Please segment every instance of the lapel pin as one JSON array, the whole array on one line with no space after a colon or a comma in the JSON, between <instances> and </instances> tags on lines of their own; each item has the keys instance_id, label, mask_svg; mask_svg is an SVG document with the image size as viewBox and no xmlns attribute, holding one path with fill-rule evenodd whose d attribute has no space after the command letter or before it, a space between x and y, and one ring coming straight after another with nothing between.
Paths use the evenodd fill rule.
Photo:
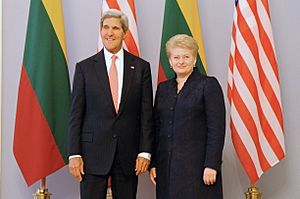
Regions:
<instances>
[{"instance_id":1,"label":"lapel pin","mask_svg":"<svg viewBox=\"0 0 300 199\"><path fill-rule=\"evenodd\" d=\"M133 71L135 68L134 66L130 66L130 67Z\"/></svg>"}]
</instances>

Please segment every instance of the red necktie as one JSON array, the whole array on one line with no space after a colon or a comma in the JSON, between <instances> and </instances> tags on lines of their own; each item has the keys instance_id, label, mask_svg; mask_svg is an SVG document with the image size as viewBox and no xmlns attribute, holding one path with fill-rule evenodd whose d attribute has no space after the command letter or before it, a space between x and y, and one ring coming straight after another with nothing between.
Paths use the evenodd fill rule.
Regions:
<instances>
[{"instance_id":1,"label":"red necktie","mask_svg":"<svg viewBox=\"0 0 300 199\"><path fill-rule=\"evenodd\" d=\"M112 56L112 61L111 66L109 72L109 79L111 91L114 104L114 106L117 113L118 111L118 73L116 65L116 59L119 58L115 55Z\"/></svg>"}]
</instances>

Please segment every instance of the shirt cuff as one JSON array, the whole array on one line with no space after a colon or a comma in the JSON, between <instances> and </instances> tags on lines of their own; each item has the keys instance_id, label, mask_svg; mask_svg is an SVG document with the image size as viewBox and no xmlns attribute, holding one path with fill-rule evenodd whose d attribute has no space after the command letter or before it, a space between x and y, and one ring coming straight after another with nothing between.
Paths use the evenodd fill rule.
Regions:
<instances>
[{"instance_id":1,"label":"shirt cuff","mask_svg":"<svg viewBox=\"0 0 300 199\"><path fill-rule=\"evenodd\" d=\"M149 160L150 162L151 160L151 154L146 152L142 152L138 154L138 157L142 157Z\"/></svg>"},{"instance_id":2,"label":"shirt cuff","mask_svg":"<svg viewBox=\"0 0 300 199\"><path fill-rule=\"evenodd\" d=\"M68 160L69 158L69 160L73 158L80 157L82 156L80 155L72 155L70 156L69 156Z\"/></svg>"}]
</instances>

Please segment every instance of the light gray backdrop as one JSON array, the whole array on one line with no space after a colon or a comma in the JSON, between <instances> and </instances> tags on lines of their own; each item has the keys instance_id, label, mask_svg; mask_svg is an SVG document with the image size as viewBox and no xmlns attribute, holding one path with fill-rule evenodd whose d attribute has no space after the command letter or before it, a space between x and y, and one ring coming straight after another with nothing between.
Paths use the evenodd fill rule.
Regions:
<instances>
[{"instance_id":1,"label":"light gray backdrop","mask_svg":"<svg viewBox=\"0 0 300 199\"><path fill-rule=\"evenodd\" d=\"M300 199L300 161L299 128L300 110L299 106L300 98L300 70L299 66L300 50L300 0L269 0L270 4L272 21L279 66L282 94L287 156L283 161L263 175L258 185L263 193L264 199ZM22 61L29 6L29 0L3 0L3 102L2 116L3 120L2 133L2 160L1 193L0 198L5 199L11 198L16 199L30 199L37 188L39 184L35 184L28 189L13 156L12 150L16 105L19 79ZM199 9L201 17L203 36L206 53L209 74L216 76L222 85L225 94L226 87L227 68L234 0L199 0ZM73 76L74 68L76 62L94 53L97 47L99 16L102 0L63 0L63 5L67 45L68 58L71 80ZM164 6L164 0L136 0L136 7L141 54L143 58L150 61L152 66L153 82L157 81L157 75ZM229 131L227 133L224 154L223 175L224 193L225 199L237 199L244 198L243 193L250 186L247 178L234 152ZM47 178L47 186L53 194L53 199L79 199L79 184L68 175L66 167ZM147 174L140 178L138 193L138 199L154 199L154 186L150 184Z\"/></svg>"}]
</instances>

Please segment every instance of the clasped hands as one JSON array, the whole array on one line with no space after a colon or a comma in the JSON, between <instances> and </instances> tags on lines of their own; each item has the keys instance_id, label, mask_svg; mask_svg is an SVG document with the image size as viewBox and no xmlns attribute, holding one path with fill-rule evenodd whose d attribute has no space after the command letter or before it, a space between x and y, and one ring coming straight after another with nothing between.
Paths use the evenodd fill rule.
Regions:
<instances>
[{"instance_id":1,"label":"clasped hands","mask_svg":"<svg viewBox=\"0 0 300 199\"><path fill-rule=\"evenodd\" d=\"M76 179L80 181L82 181L82 175L84 175L84 162L82 158L80 157L74 157L69 160L69 171L72 176ZM142 174L142 173L146 172L150 164L150 160L147 159L142 157L137 157L136 161L135 170L135 174L138 175Z\"/></svg>"}]
</instances>

